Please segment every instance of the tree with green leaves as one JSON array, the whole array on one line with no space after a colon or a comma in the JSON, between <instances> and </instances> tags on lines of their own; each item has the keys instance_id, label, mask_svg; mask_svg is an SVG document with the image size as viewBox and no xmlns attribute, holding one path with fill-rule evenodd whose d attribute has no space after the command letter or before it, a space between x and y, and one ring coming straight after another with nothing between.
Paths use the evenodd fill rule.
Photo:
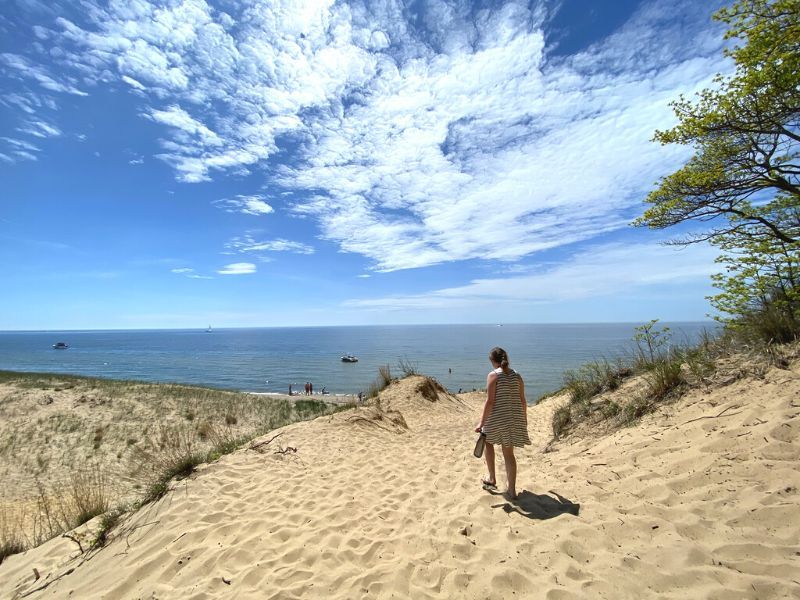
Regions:
<instances>
[{"instance_id":1,"label":"tree with green leaves","mask_svg":"<svg viewBox=\"0 0 800 600\"><path fill-rule=\"evenodd\" d=\"M800 0L741 0L713 15L729 26L725 38L738 41L724 51L736 64L731 76L717 76L714 89L701 91L693 101L682 97L672 105L679 122L673 129L655 132L655 140L663 144L691 145L695 153L684 166L661 180L645 201L650 205L634 224L660 229L686 222L706 222L706 230L673 241L680 244L708 241L724 250L718 261L726 270L713 278L721 293L710 300L718 309L740 319L766 307L780 311L796 328L800 320L800 293L798 273L800 262Z\"/></svg>"},{"instance_id":2,"label":"tree with green leaves","mask_svg":"<svg viewBox=\"0 0 800 600\"><path fill-rule=\"evenodd\" d=\"M658 187L645 200L650 206L636 224L660 229L688 221L712 222L710 230L684 239L679 242L705 241L726 233L760 238L765 235L788 244L798 244L800 238L800 0L742 0L714 14L715 18L729 25L726 38L746 41L724 51L736 64L734 75L716 77L717 89L702 91L694 101L682 97L672 105L679 122L673 129L656 132L655 139L663 144L692 145L696 153L682 168L661 180Z\"/></svg>"}]
</instances>

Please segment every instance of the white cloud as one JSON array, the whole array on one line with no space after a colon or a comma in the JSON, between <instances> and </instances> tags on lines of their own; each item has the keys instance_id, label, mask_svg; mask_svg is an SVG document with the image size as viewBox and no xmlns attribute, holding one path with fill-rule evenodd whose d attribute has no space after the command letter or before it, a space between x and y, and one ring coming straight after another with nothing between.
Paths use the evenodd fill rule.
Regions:
<instances>
[{"instance_id":1,"label":"white cloud","mask_svg":"<svg viewBox=\"0 0 800 600\"><path fill-rule=\"evenodd\" d=\"M18 128L18 131L25 133L38 138L55 137L62 135L62 131L55 125L40 119L30 119L23 126Z\"/></svg>"},{"instance_id":2,"label":"white cloud","mask_svg":"<svg viewBox=\"0 0 800 600\"><path fill-rule=\"evenodd\" d=\"M17 54L9 53L0 53L0 62L14 71L18 79L32 79L39 83L40 86L50 91L59 92L82 96L87 96L88 94L74 87L70 82L58 81L43 67L32 62L25 57Z\"/></svg>"},{"instance_id":3,"label":"white cloud","mask_svg":"<svg viewBox=\"0 0 800 600\"><path fill-rule=\"evenodd\" d=\"M324 238L372 260L376 271L390 271L477 258L514 261L542 250L582 241L626 226L657 177L674 169L687 154L651 143L652 131L672 125L671 99L710 84L713 74L731 67L720 55L720 29L707 21L713 6L689 1L644 3L628 25L574 57L549 57L542 6L514 1L476 12L454 1L420 4L411 22L404 7L391 3L369 6L324 0L254 0L226 5L226 14L204 0L157 4L139 0L133 3L115 2L88 10L91 25L84 28L63 18L56 20L67 63L87 82L119 79L148 104L142 114L167 127L161 155L183 182L207 181L218 173L242 173L263 166L271 182L296 194L286 198L294 215L316 218ZM231 242L230 248L240 252L301 250L250 239ZM255 203L224 206L262 215L268 205L258 196ZM288 140L286 156L277 156L278 140Z\"/></svg>"},{"instance_id":4,"label":"white cloud","mask_svg":"<svg viewBox=\"0 0 800 600\"><path fill-rule=\"evenodd\" d=\"M184 268L175 268L171 269L171 272L177 274L193 279L214 279L210 276L197 274L193 268L182 267ZM230 267L235 265L229 265L226 268ZM236 274L234 273L225 273L228 274Z\"/></svg>"},{"instance_id":5,"label":"white cloud","mask_svg":"<svg viewBox=\"0 0 800 600\"><path fill-rule=\"evenodd\" d=\"M147 88L134 78L123 75L120 79L129 85L134 89L143 91Z\"/></svg>"},{"instance_id":6,"label":"white cloud","mask_svg":"<svg viewBox=\"0 0 800 600\"><path fill-rule=\"evenodd\" d=\"M266 202L263 196L257 195L237 195L236 197L228 199L223 199L212 202L214 205L218 206L227 212L238 212L255 216L269 214L274 212L273 207Z\"/></svg>"},{"instance_id":7,"label":"white cloud","mask_svg":"<svg viewBox=\"0 0 800 600\"><path fill-rule=\"evenodd\" d=\"M172 105L166 110L159 110L151 109L146 116L154 121L171 126L197 138L200 143L207 145L219 146L221 141L217 135L202 123L193 118L184 110L176 105Z\"/></svg>"},{"instance_id":8,"label":"white cloud","mask_svg":"<svg viewBox=\"0 0 800 600\"><path fill-rule=\"evenodd\" d=\"M304 243L292 241L280 238L272 240L256 241L249 233L241 237L237 237L228 242L225 247L228 249L242 253L247 252L289 252L299 254L314 254L314 248Z\"/></svg>"},{"instance_id":9,"label":"white cloud","mask_svg":"<svg viewBox=\"0 0 800 600\"><path fill-rule=\"evenodd\" d=\"M696 245L681 249L654 243L639 243L629 244L613 243L591 247L575 254L559 264L532 266L528 274L472 280L468 285L434 290L429 293L349 300L345 305L353 308L379 310L424 310L455 308L475 308L508 304L558 303L571 300L630 294L652 286L694 281L703 282L719 270L714 260L719 251L705 245Z\"/></svg>"},{"instance_id":10,"label":"white cloud","mask_svg":"<svg viewBox=\"0 0 800 600\"><path fill-rule=\"evenodd\" d=\"M256 265L251 263L231 263L216 272L222 275L234 275L251 274L256 272Z\"/></svg>"}]
</instances>

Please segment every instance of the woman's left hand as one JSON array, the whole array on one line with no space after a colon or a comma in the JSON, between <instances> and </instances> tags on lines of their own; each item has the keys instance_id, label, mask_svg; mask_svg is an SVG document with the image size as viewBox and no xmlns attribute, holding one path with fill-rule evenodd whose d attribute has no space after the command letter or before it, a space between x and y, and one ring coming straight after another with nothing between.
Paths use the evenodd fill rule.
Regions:
<instances>
[{"instance_id":1,"label":"woman's left hand","mask_svg":"<svg viewBox=\"0 0 800 600\"><path fill-rule=\"evenodd\" d=\"M481 433L482 431L483 425L478 425L475 429L474 431L477 433Z\"/></svg>"}]
</instances>

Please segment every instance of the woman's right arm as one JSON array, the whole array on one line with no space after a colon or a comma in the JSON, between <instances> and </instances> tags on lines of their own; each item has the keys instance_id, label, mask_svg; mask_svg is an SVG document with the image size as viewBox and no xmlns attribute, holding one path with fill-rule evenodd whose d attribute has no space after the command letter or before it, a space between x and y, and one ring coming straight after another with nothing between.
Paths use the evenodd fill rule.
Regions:
<instances>
[{"instance_id":1,"label":"woman's right arm","mask_svg":"<svg viewBox=\"0 0 800 600\"><path fill-rule=\"evenodd\" d=\"M492 412L495 402L495 398L497 377L497 373L491 372L487 377L487 398L484 405L480 422L474 431L479 432L485 424Z\"/></svg>"}]
</instances>

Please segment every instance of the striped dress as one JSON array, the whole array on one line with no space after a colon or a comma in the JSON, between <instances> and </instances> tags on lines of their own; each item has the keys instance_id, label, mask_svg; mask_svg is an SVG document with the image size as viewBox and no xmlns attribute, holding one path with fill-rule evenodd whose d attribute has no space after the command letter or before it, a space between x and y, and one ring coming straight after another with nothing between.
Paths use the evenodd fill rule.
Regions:
<instances>
[{"instance_id":1,"label":"striped dress","mask_svg":"<svg viewBox=\"0 0 800 600\"><path fill-rule=\"evenodd\" d=\"M523 410L521 405L520 384L521 379L518 373L510 369L505 374L499 367L495 372L497 376L495 392L495 403L491 414L484 425L484 431L486 435L486 442L506 446L522 447L531 444L528 434Z\"/></svg>"}]
</instances>

